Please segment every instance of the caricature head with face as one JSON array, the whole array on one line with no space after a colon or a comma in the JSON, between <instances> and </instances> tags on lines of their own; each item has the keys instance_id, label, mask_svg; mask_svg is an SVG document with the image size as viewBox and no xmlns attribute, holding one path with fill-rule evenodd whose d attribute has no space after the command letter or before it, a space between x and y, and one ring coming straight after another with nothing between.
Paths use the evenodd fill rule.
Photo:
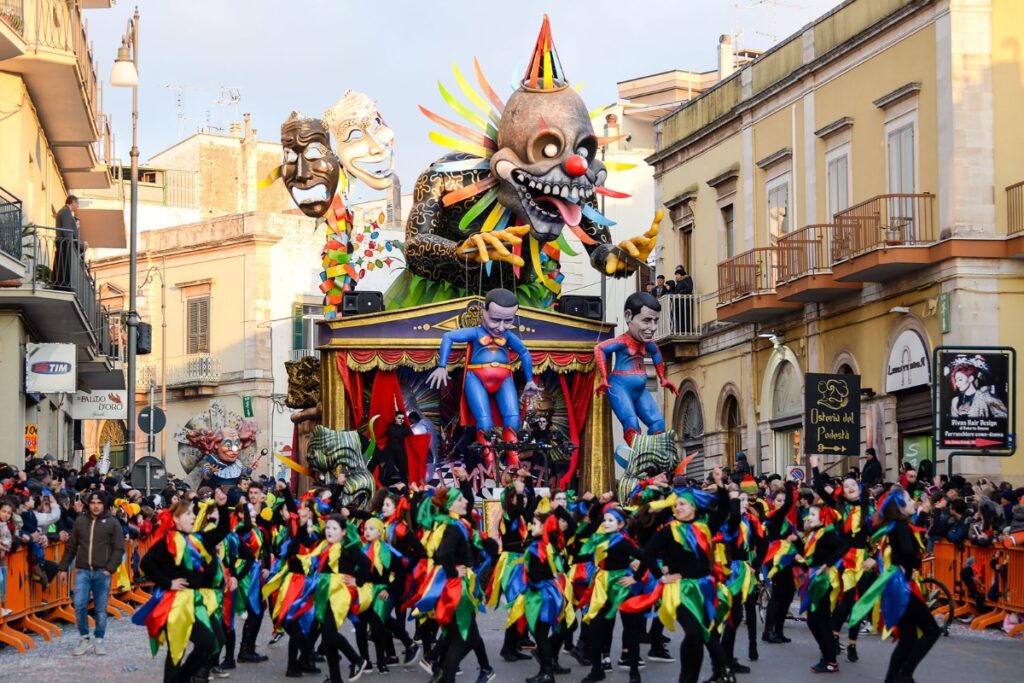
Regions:
<instances>
[{"instance_id":1,"label":"caricature head with face","mask_svg":"<svg viewBox=\"0 0 1024 683\"><path fill-rule=\"evenodd\" d=\"M305 215L312 217L322 217L329 207L339 182L339 162L331 148L328 130L322 120L306 117L298 112L293 112L281 127L281 140L284 157L280 168L281 176L294 202Z\"/></svg>"},{"instance_id":2,"label":"caricature head with face","mask_svg":"<svg viewBox=\"0 0 1024 683\"><path fill-rule=\"evenodd\" d=\"M373 190L384 190L391 186L393 181L395 136L392 130L384 121L374 102L365 94L348 90L336 104L324 113L324 120L334 137L337 147L337 157L348 176L364 183Z\"/></svg>"},{"instance_id":3,"label":"caricature head with face","mask_svg":"<svg viewBox=\"0 0 1024 683\"><path fill-rule=\"evenodd\" d=\"M553 45L549 23L545 16L534 54L522 83L506 102L499 126L497 140L498 150L490 159L491 170L499 180L499 200L531 228L531 234L541 242L556 240L564 226L578 226L582 219L582 206L594 201L595 189L604 183L607 173L604 164L597 158L598 142L585 103L564 76Z\"/></svg>"},{"instance_id":4,"label":"caricature head with face","mask_svg":"<svg viewBox=\"0 0 1024 683\"><path fill-rule=\"evenodd\" d=\"M242 443L241 438L237 430L229 427L225 427L218 432L219 440L217 448L217 456L222 462L229 463L234 463L238 458L242 449Z\"/></svg>"}]
</instances>

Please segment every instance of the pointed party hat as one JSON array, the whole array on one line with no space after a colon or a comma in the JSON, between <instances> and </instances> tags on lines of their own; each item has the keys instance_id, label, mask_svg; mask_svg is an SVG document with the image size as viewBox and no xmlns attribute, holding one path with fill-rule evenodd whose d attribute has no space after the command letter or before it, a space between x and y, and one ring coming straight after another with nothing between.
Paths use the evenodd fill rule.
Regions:
<instances>
[{"instance_id":1,"label":"pointed party hat","mask_svg":"<svg viewBox=\"0 0 1024 683\"><path fill-rule=\"evenodd\" d=\"M555 91L563 89L568 86L568 81L565 77L553 41L548 17L545 13L543 21L530 62L522 83L523 88L534 91Z\"/></svg>"}]
</instances>

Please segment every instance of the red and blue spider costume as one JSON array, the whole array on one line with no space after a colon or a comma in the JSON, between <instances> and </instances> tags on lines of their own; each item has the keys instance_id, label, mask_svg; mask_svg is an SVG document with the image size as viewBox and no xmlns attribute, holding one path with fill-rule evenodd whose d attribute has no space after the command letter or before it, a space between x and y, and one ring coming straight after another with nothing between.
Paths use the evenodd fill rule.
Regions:
<instances>
[{"instance_id":1,"label":"red and blue spider costume","mask_svg":"<svg viewBox=\"0 0 1024 683\"><path fill-rule=\"evenodd\" d=\"M607 392L611 408L624 429L624 439L629 446L640 432L641 421L646 425L649 434L659 434L665 432L665 420L650 392L646 389L647 379L645 358L648 353L654 363L661 385L676 393L676 389L665 377L662 357L655 343L636 339L629 332L600 343L595 347L595 362L600 378L597 393ZM609 356L614 356L610 375L607 366Z\"/></svg>"}]
</instances>

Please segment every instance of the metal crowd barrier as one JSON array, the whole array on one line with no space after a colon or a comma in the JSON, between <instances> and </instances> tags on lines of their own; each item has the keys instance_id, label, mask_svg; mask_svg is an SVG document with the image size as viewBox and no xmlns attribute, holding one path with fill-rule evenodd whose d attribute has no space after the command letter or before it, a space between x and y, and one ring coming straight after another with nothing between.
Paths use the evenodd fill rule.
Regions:
<instances>
[{"instance_id":1,"label":"metal crowd barrier","mask_svg":"<svg viewBox=\"0 0 1024 683\"><path fill-rule=\"evenodd\" d=\"M74 562L70 568L66 580L57 575L44 589L41 583L33 579L29 562L29 549L26 545L8 554L0 563L0 640L22 654L36 647L33 635L49 640L63 635L59 622L74 624L76 620L72 599L71 588L74 584ZM145 581L138 570L138 562L153 543L149 540L125 541L125 557L118 571L112 578L107 610L109 616L118 619L135 613L133 605L141 605L150 598L145 589L152 584ZM45 550L45 559L58 563L65 549L64 542L53 542ZM90 616L90 627L95 624Z\"/></svg>"},{"instance_id":2,"label":"metal crowd barrier","mask_svg":"<svg viewBox=\"0 0 1024 683\"><path fill-rule=\"evenodd\" d=\"M1024 619L1024 547L997 542L988 547L979 547L970 543L956 544L945 541L939 541L934 544L933 561L925 564L926 574L940 581L951 590L956 608L954 613L956 617L970 619L970 629L981 630L1000 623L1011 613L1021 614ZM984 597L984 608L979 610L960 574L971 558L979 589ZM1007 631L1010 636L1024 635L1024 622ZM994 581L999 581L995 600L988 597ZM1005 566L1005 580L1000 577ZM995 567L991 566L995 558Z\"/></svg>"}]
</instances>

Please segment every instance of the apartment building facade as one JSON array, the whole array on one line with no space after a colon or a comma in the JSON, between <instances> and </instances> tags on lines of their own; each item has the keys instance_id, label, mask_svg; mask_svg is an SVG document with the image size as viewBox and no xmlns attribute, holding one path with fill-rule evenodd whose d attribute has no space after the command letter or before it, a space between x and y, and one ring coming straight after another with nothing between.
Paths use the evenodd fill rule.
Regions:
<instances>
[{"instance_id":1,"label":"apartment building facade","mask_svg":"<svg viewBox=\"0 0 1024 683\"><path fill-rule=\"evenodd\" d=\"M652 157L661 199L672 221L663 231L662 262L686 264L695 281L695 295L678 301L657 339L670 360L670 378L681 387L680 398L670 397L666 413L688 452L699 451L708 464L730 464L741 449L758 471L780 472L802 463L805 373L858 373L862 385L861 446L875 448L891 478L902 461L918 464L932 454L932 385L948 380L931 360L936 346L1014 346L1024 337L1021 241L1024 219L1024 143L1014 124L1024 100L1020 46L1024 33L1024 5L1004 0L848 0L657 123L660 143ZM972 457L954 461L955 472L1024 481L1024 463L1018 458ZM946 472L948 451L939 450L933 468ZM685 327L696 316L701 325Z\"/></svg>"}]
</instances>

